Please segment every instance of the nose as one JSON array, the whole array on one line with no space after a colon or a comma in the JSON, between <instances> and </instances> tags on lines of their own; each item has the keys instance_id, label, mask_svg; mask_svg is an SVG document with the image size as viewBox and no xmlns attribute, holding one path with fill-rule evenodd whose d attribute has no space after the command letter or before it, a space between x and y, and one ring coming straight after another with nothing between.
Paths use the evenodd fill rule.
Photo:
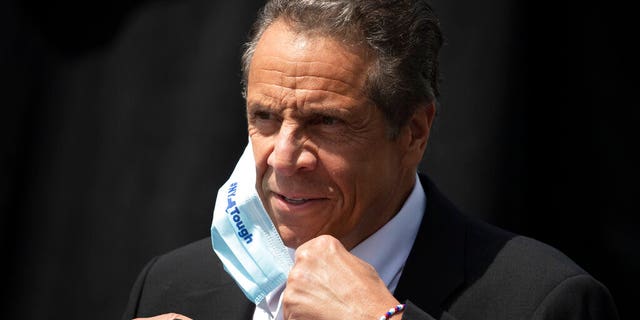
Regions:
<instances>
[{"instance_id":1,"label":"nose","mask_svg":"<svg viewBox=\"0 0 640 320\"><path fill-rule=\"evenodd\" d=\"M274 169L276 173L286 176L290 176L302 171L310 171L315 169L317 163L317 159L314 153L306 147L307 138L297 130L295 125L289 125L283 123L275 139L273 150L267 160L267 164Z\"/></svg>"}]
</instances>

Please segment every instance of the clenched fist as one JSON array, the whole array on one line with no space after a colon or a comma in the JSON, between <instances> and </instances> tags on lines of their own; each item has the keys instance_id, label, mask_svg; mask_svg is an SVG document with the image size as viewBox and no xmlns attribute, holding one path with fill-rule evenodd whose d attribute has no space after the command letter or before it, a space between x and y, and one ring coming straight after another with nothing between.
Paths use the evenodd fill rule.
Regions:
<instances>
[{"instance_id":1,"label":"clenched fist","mask_svg":"<svg viewBox=\"0 0 640 320\"><path fill-rule=\"evenodd\" d=\"M391 307L399 303L393 296L372 266L350 253L335 237L323 235L306 242L296 249L295 262L289 274L286 287L283 293L283 318L288 320L299 319L328 320L333 319L377 319Z\"/></svg>"}]
</instances>

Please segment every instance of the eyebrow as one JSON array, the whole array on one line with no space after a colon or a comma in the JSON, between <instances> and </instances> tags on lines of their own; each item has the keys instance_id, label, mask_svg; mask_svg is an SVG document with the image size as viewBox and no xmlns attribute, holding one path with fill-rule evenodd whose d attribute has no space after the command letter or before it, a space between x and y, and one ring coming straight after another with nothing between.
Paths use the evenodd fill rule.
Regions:
<instances>
[{"instance_id":1,"label":"eyebrow","mask_svg":"<svg viewBox=\"0 0 640 320\"><path fill-rule=\"evenodd\" d=\"M251 110L258 111L269 111L271 112L275 110L275 111L279 112L285 108L286 107L281 106L277 107L270 106L260 103L251 103L246 107L247 111Z\"/></svg>"},{"instance_id":2,"label":"eyebrow","mask_svg":"<svg viewBox=\"0 0 640 320\"><path fill-rule=\"evenodd\" d=\"M335 107L324 105L320 103L310 103L310 104L301 109L302 108L296 108L294 112L294 116L302 118L317 115L328 116L340 118L344 118L353 113L349 110L353 108L343 108ZM271 106L256 102L248 105L247 112L266 111L272 113L281 113L286 107L279 105L275 106Z\"/></svg>"}]
</instances>

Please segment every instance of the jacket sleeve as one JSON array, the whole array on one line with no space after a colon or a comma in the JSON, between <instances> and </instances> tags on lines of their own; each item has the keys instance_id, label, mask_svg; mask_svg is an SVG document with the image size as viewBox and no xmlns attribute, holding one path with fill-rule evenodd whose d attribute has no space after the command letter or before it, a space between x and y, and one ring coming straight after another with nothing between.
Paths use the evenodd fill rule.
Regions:
<instances>
[{"instance_id":1,"label":"jacket sleeve","mask_svg":"<svg viewBox=\"0 0 640 320\"><path fill-rule=\"evenodd\" d=\"M582 274L568 278L557 285L545 298L533 314L532 319L541 320L550 320L561 319L565 320L578 319L591 319L595 320L600 319L615 320L620 319L612 296L606 287L591 276Z\"/></svg>"},{"instance_id":2,"label":"jacket sleeve","mask_svg":"<svg viewBox=\"0 0 640 320\"><path fill-rule=\"evenodd\" d=\"M152 267L155 263L159 257L155 257L149 261L139 274L130 292L129 299L125 310L122 317L122 320L130 320L137 317L139 303L145 284L147 276Z\"/></svg>"}]
</instances>

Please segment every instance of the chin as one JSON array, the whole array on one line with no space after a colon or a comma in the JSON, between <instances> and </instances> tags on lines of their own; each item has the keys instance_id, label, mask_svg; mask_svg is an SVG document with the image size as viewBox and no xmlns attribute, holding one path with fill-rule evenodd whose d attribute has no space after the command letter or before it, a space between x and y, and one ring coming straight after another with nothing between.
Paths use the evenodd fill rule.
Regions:
<instances>
[{"instance_id":1,"label":"chin","mask_svg":"<svg viewBox=\"0 0 640 320\"><path fill-rule=\"evenodd\" d=\"M312 238L302 238L297 236L289 230L284 230L286 231L279 231L280 235L285 246L290 248L295 249L304 243L311 239Z\"/></svg>"}]
</instances>

